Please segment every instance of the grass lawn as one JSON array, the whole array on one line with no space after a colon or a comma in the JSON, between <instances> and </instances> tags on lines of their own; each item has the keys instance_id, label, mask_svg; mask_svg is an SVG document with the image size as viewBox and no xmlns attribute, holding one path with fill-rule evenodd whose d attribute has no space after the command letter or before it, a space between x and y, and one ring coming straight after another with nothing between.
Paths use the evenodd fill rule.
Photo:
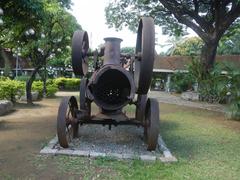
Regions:
<instances>
[{"instance_id":1,"label":"grass lawn","mask_svg":"<svg viewBox=\"0 0 240 180\"><path fill-rule=\"evenodd\" d=\"M118 160L107 158L99 158L95 159L80 157L56 156L46 156L34 155L29 158L29 162L35 167L37 172L44 172L48 171L60 179L136 179L210 179L240 179L240 122L226 120L223 114L202 110L173 105L161 104L161 134L168 147L177 158L179 162L168 164L164 164L159 161L155 162L145 162L138 160ZM3 177L12 179L6 174L2 174ZM34 178L38 177L33 174L29 176ZM1 178L1 169L0 171L0 180Z\"/></svg>"}]
</instances>

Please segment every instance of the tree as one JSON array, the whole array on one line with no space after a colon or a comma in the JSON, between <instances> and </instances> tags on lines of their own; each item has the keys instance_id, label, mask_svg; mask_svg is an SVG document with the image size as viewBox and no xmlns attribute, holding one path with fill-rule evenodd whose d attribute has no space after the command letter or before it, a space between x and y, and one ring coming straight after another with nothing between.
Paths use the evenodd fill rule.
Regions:
<instances>
[{"instance_id":1,"label":"tree","mask_svg":"<svg viewBox=\"0 0 240 180\"><path fill-rule=\"evenodd\" d=\"M240 53L240 40L239 42L240 36L240 26L237 26L232 29L229 29L227 33L223 36L219 42L217 52L218 55L239 55ZM181 41L176 43L174 47L173 45L167 52L168 55L172 55L189 56L198 56L201 54L201 50L203 45L203 41L198 37L189 37L191 38L186 38Z\"/></svg>"},{"instance_id":2,"label":"tree","mask_svg":"<svg viewBox=\"0 0 240 180\"><path fill-rule=\"evenodd\" d=\"M4 61L5 61L5 65L9 64L7 57L3 48L7 48L10 49L21 46L19 42L22 38L24 34L23 32L27 29L29 29L32 25L33 24L37 24L39 19L42 17L43 11L43 3L40 1L33 1L29 4L29 0L20 0L16 1L10 0L1 0L0 3L0 7L3 11L3 17L2 15L3 23L0 27L0 46L1 56Z\"/></svg>"},{"instance_id":3,"label":"tree","mask_svg":"<svg viewBox=\"0 0 240 180\"><path fill-rule=\"evenodd\" d=\"M240 15L240 1L236 0L213 0L209 1L197 0L151 0L153 1L145 0L136 1L130 0L112 0L105 9L107 22L110 26L115 26L117 29L128 25L132 30L141 16L150 16L154 18L156 24L164 26L167 31L177 35L180 35L183 31L185 25L197 33L204 43L201 54L201 61L204 66L206 71L210 70L213 67L217 50L218 43L219 41L226 31Z\"/></svg>"},{"instance_id":4,"label":"tree","mask_svg":"<svg viewBox=\"0 0 240 180\"><path fill-rule=\"evenodd\" d=\"M198 37L189 37L191 38L187 38L181 42L177 44L176 45L174 49L172 51L172 55L189 56L198 56L200 55L203 44L202 40Z\"/></svg>"},{"instance_id":5,"label":"tree","mask_svg":"<svg viewBox=\"0 0 240 180\"><path fill-rule=\"evenodd\" d=\"M6 1L4 0L0 2L0 8L1 6L5 13L3 18L4 22L4 26L1 27L0 42L0 47L10 48L13 52L18 47L20 47L22 55L29 58L33 67L35 68L31 76L26 85L27 102L32 104L31 91L31 87L36 74L40 69L46 65L47 61L55 56L56 57L60 56L63 54L68 53L69 49L65 47L70 44L71 37L75 29L80 28L80 27L77 23L76 19L66 11L65 7L70 7L70 0L54 0L50 1L46 0L26 0L12 1L14 0Z\"/></svg>"},{"instance_id":6,"label":"tree","mask_svg":"<svg viewBox=\"0 0 240 180\"><path fill-rule=\"evenodd\" d=\"M135 47L122 47L121 49L121 53L128 54L134 54L135 50Z\"/></svg>"},{"instance_id":7,"label":"tree","mask_svg":"<svg viewBox=\"0 0 240 180\"><path fill-rule=\"evenodd\" d=\"M166 42L165 44L160 44L161 47L171 46L170 47L165 54L166 55L172 56L174 51L177 47L177 45L181 43L183 40L184 42L184 40L183 36L171 36Z\"/></svg>"},{"instance_id":8,"label":"tree","mask_svg":"<svg viewBox=\"0 0 240 180\"><path fill-rule=\"evenodd\" d=\"M240 23L235 23L227 32L220 41L218 47L217 54L224 55L228 54L239 55L240 53L240 40L239 42L240 36Z\"/></svg>"},{"instance_id":9,"label":"tree","mask_svg":"<svg viewBox=\"0 0 240 180\"><path fill-rule=\"evenodd\" d=\"M57 5L59 4L48 4L45 8L46 14L49 18L44 19L41 23L41 25L37 28L35 33L31 39L27 39L24 51L25 51L24 55L31 58L31 63L35 68L31 75L30 79L27 81L26 88L27 99L28 103L32 103L31 94L31 89L32 83L35 78L36 73L43 67L46 68L47 61L53 58L60 58L66 54L71 55L68 47L71 42L71 37L73 33L76 29L80 29L80 27L77 23L76 19L62 8ZM46 73L45 71L44 80L44 88L46 84Z\"/></svg>"}]
</instances>

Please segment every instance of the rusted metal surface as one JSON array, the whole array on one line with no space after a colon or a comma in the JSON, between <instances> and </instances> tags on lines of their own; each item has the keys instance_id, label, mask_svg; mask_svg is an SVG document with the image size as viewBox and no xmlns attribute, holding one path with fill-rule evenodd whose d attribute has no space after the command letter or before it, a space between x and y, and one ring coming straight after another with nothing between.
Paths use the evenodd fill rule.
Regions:
<instances>
[{"instance_id":1,"label":"rusted metal surface","mask_svg":"<svg viewBox=\"0 0 240 180\"><path fill-rule=\"evenodd\" d=\"M120 63L120 44L122 40L123 39L112 37L107 37L109 38L104 38L105 42L104 55L104 63L103 63L104 65L108 64L112 64L119 65Z\"/></svg>"},{"instance_id":2,"label":"rusted metal surface","mask_svg":"<svg viewBox=\"0 0 240 180\"><path fill-rule=\"evenodd\" d=\"M75 137L77 137L78 129L78 124L75 119L76 117L76 112L78 108L77 102L75 97L71 96L72 97L64 97L62 100L58 110L57 123L57 134L59 142L59 143L62 147L67 148L70 141Z\"/></svg>"},{"instance_id":3,"label":"rusted metal surface","mask_svg":"<svg viewBox=\"0 0 240 180\"><path fill-rule=\"evenodd\" d=\"M159 113L157 100L147 99L147 95L150 85L152 75L154 58L154 44L155 39L154 32L154 24L152 18L146 18L142 18L139 24L138 30L136 50L135 54L120 54L120 46L122 39L111 37L105 38L105 45L100 50L88 51L88 39L87 32L76 31L73 36L72 45L72 64L75 75L85 76L81 79L80 90L80 108L78 109L75 97L64 98L59 108L58 117L58 136L61 147L67 147L69 139L68 136L68 127L70 127L76 137L78 125L89 124L98 124L107 125L111 130L111 126L124 125L130 125L143 126L148 147L148 150L155 150L159 131ZM126 114L122 112L122 108L129 104L134 104L136 107L135 118L129 118ZM90 78L86 75L88 71L88 66L87 57L93 56L94 71ZM95 103L99 108L99 114L91 114L91 103ZM137 100L133 99L137 94Z\"/></svg>"},{"instance_id":4,"label":"rusted metal surface","mask_svg":"<svg viewBox=\"0 0 240 180\"><path fill-rule=\"evenodd\" d=\"M145 118L145 111L147 100L147 95L138 95L137 100L136 109L136 113L135 115L136 119L140 121L141 122L143 122Z\"/></svg>"},{"instance_id":5,"label":"rusted metal surface","mask_svg":"<svg viewBox=\"0 0 240 180\"><path fill-rule=\"evenodd\" d=\"M145 138L148 146L148 150L154 150L156 149L159 132L160 121L159 114L159 105L157 100L152 98L149 98L147 102L146 109L145 120L145 124L144 128L146 137Z\"/></svg>"},{"instance_id":6,"label":"rusted metal surface","mask_svg":"<svg viewBox=\"0 0 240 180\"><path fill-rule=\"evenodd\" d=\"M94 99L93 100L96 104L104 110L109 111L116 110L120 109L126 105L132 100L133 100L135 93L135 88L133 79L130 73L120 66L118 65L105 65L96 72L95 72L90 80L89 84L89 88L91 89L90 93L90 97L92 95Z\"/></svg>"},{"instance_id":7,"label":"rusted metal surface","mask_svg":"<svg viewBox=\"0 0 240 180\"><path fill-rule=\"evenodd\" d=\"M86 98L86 93L87 85L88 81L86 77L84 77L81 79L80 86L80 110L86 111L85 112L87 117L88 115L90 118L91 114L91 101L90 103L89 99Z\"/></svg>"},{"instance_id":8,"label":"rusted metal surface","mask_svg":"<svg viewBox=\"0 0 240 180\"><path fill-rule=\"evenodd\" d=\"M147 94L148 91L150 86L152 75L154 61L155 45L155 37L154 22L152 18L148 17L143 17L140 21L138 29L137 38L136 48L136 52L135 52L138 57L134 63L135 65L134 78L137 91L137 93L142 94Z\"/></svg>"},{"instance_id":9,"label":"rusted metal surface","mask_svg":"<svg viewBox=\"0 0 240 180\"><path fill-rule=\"evenodd\" d=\"M72 60L73 70L76 75L80 75L80 76L84 75L88 72L88 68L87 55L89 47L89 42L88 35L86 31L75 31L73 35L72 42Z\"/></svg>"}]
</instances>

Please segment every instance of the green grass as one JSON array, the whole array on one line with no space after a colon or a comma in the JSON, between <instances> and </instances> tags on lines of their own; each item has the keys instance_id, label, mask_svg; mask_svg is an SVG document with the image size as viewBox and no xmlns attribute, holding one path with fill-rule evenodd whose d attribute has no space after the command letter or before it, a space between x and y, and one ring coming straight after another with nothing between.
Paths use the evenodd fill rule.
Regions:
<instances>
[{"instance_id":1,"label":"green grass","mask_svg":"<svg viewBox=\"0 0 240 180\"><path fill-rule=\"evenodd\" d=\"M51 157L51 162L54 162L59 172L64 174L65 173L85 179L156 179L210 179L230 179L232 180L240 178L240 133L239 129L233 129L229 126L225 126L235 122L223 120L223 114L210 112L210 111L199 110L172 105L163 104L161 107L161 134L168 147L177 158L179 162L165 164L158 161L156 162L145 162L138 160L116 160L109 158L102 158L92 159L80 157L55 156ZM44 161L38 161L39 162L44 163Z\"/></svg>"}]
</instances>

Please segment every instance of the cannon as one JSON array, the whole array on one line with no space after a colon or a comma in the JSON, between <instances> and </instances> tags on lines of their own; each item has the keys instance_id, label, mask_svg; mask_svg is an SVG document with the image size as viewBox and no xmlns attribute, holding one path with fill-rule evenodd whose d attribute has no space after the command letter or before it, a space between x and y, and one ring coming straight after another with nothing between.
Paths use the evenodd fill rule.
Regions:
<instances>
[{"instance_id":1,"label":"cannon","mask_svg":"<svg viewBox=\"0 0 240 180\"><path fill-rule=\"evenodd\" d=\"M136 48L134 54L124 54L120 52L120 43L123 40L115 37L109 37L105 38L105 45L100 50L90 51L88 35L86 31L75 31L72 40L72 67L75 74L81 77L80 88L79 107L76 97L72 96L63 98L58 109L57 124L57 135L60 146L67 148L72 139L78 137L78 132L80 127L85 124L98 124L107 125L111 131L111 126L126 125L135 125L144 128L144 136L147 146L147 151L155 150L157 145L159 132L159 105L157 100L153 98L148 98L147 94L149 90L151 82L155 52L155 37L154 22L151 17L144 17L140 19L137 34ZM130 105L136 105L135 117L128 117L123 111L123 107ZM99 112L94 115L91 111L91 104L94 103L99 107ZM88 66L91 57L93 66L90 74Z\"/></svg>"}]
</instances>

